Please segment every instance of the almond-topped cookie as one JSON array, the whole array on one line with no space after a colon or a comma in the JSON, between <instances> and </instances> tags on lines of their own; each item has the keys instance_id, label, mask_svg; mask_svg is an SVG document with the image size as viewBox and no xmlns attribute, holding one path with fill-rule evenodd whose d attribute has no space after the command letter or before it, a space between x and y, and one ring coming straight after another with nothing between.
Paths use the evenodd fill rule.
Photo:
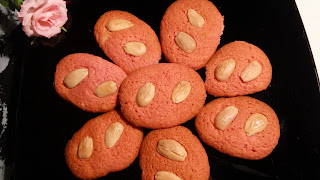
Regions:
<instances>
[{"instance_id":1,"label":"almond-topped cookie","mask_svg":"<svg viewBox=\"0 0 320 180\"><path fill-rule=\"evenodd\" d=\"M139 127L143 127L153 129L166 128L175 126L186 122L196 116L203 106L206 98L206 93L204 83L201 77L196 71L184 65L173 63L158 63L160 64L153 65L139 69L129 74L120 87L119 95L121 108L122 113L130 122Z\"/></svg>"},{"instance_id":2,"label":"almond-topped cookie","mask_svg":"<svg viewBox=\"0 0 320 180\"><path fill-rule=\"evenodd\" d=\"M203 142L219 151L228 155L245 159L255 160L262 159L269 155L277 145L280 135L280 127L278 117L272 108L263 102L253 98L245 96L239 96L237 97L216 99L205 105L201 111L197 116L195 122L195 126L198 133Z\"/></svg>"},{"instance_id":3,"label":"almond-topped cookie","mask_svg":"<svg viewBox=\"0 0 320 180\"><path fill-rule=\"evenodd\" d=\"M118 91L123 80L127 75L120 67L100 57L84 53L74 53L76 54L71 54L63 58L57 65L55 75L54 84L56 92L64 99L70 102L82 110L90 112L106 112L115 108L119 104L118 97Z\"/></svg>"},{"instance_id":4,"label":"almond-topped cookie","mask_svg":"<svg viewBox=\"0 0 320 180\"><path fill-rule=\"evenodd\" d=\"M216 50L220 42L220 36L222 35L224 27L223 22L223 17L219 11L213 3L207 0L177 0L168 7L161 21L160 30L160 39L163 53L167 61L184 64L196 70L204 67Z\"/></svg>"},{"instance_id":5,"label":"almond-topped cookie","mask_svg":"<svg viewBox=\"0 0 320 180\"><path fill-rule=\"evenodd\" d=\"M126 168L135 160L138 155L140 147L143 137L143 133L141 129L137 128L126 121L119 111L113 110L90 120L77 132L73 136L66 146L65 153L66 163L73 174L77 177L83 179L95 179L106 175L109 173L122 170Z\"/></svg>"},{"instance_id":6,"label":"almond-topped cookie","mask_svg":"<svg viewBox=\"0 0 320 180\"><path fill-rule=\"evenodd\" d=\"M272 77L272 67L268 57L260 48L252 44L242 41L236 41L230 43L223 46L218 50L216 52L205 66L206 70L206 78L205 83L207 92L212 95L218 97L227 97L245 95L252 94L266 89L269 85L271 81Z\"/></svg>"},{"instance_id":7,"label":"almond-topped cookie","mask_svg":"<svg viewBox=\"0 0 320 180\"><path fill-rule=\"evenodd\" d=\"M209 180L210 169L208 157L204 148L199 140L188 128L181 126L176 126L176 127L165 129L155 130L146 135L141 146L139 158L140 167L142 170L142 180Z\"/></svg>"},{"instance_id":8,"label":"almond-topped cookie","mask_svg":"<svg viewBox=\"0 0 320 180\"><path fill-rule=\"evenodd\" d=\"M109 11L103 14L97 21L94 28L94 34L97 42L100 47L104 52L113 62L119 66L127 73L129 73L140 68L153 64L157 64L161 58L161 48L159 40L156 34L152 28L142 20L130 13L124 11L115 10Z\"/></svg>"}]
</instances>

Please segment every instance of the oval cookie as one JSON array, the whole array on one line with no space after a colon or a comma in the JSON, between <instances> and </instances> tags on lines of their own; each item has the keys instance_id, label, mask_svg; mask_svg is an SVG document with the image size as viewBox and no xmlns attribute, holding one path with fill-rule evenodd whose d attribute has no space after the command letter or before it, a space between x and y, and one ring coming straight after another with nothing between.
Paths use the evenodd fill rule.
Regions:
<instances>
[{"instance_id":1,"label":"oval cookie","mask_svg":"<svg viewBox=\"0 0 320 180\"><path fill-rule=\"evenodd\" d=\"M205 143L219 151L228 155L245 159L255 160L264 158L271 153L278 143L280 135L280 129L278 117L272 108L266 104L254 98L243 96L237 96L239 97L227 98L220 98L212 101L204 106L201 112L196 116L195 125L196 129L200 137ZM224 111L232 106L232 109L228 112ZM234 117L232 114L237 110Z\"/></svg>"},{"instance_id":2,"label":"oval cookie","mask_svg":"<svg viewBox=\"0 0 320 180\"><path fill-rule=\"evenodd\" d=\"M75 133L70 141L66 144L65 153L66 163L73 174L77 177L83 179L95 179L107 175L108 173L122 170L126 168L135 160L138 155L140 146L142 142L143 136L142 130L135 127L128 123L120 113L120 112L113 110L88 121L79 131Z\"/></svg>"},{"instance_id":3,"label":"oval cookie","mask_svg":"<svg viewBox=\"0 0 320 180\"><path fill-rule=\"evenodd\" d=\"M99 18L95 25L94 29L94 33L96 40L101 48L104 52L112 61L123 69L127 74L141 67L147 66L149 65L158 63L161 58L161 48L159 40L156 34L152 28L147 24L135 16L125 11L113 10L105 13Z\"/></svg>"},{"instance_id":4,"label":"oval cookie","mask_svg":"<svg viewBox=\"0 0 320 180\"><path fill-rule=\"evenodd\" d=\"M175 126L183 123L193 118L201 109L205 103L206 93L203 80L196 71L184 65L173 63L159 63L161 64L152 65L138 70L131 73L123 82L120 89L119 94L121 109L124 116L132 123L137 126L153 129L163 128Z\"/></svg>"},{"instance_id":5,"label":"oval cookie","mask_svg":"<svg viewBox=\"0 0 320 180\"><path fill-rule=\"evenodd\" d=\"M189 180L209 180L210 168L207 155L205 150L198 138L188 129L182 126L178 126L171 128L151 131L144 139L141 146L139 158L140 167L142 170L142 180L155 180L166 179ZM174 159L175 156L182 157L180 160Z\"/></svg>"},{"instance_id":6,"label":"oval cookie","mask_svg":"<svg viewBox=\"0 0 320 180\"><path fill-rule=\"evenodd\" d=\"M207 0L177 0L168 7L162 19L160 27L160 39L163 53L167 61L184 64L196 70L205 66L205 65L216 50L220 42L220 36L222 35L224 27L223 22L223 17L213 3Z\"/></svg>"},{"instance_id":7,"label":"oval cookie","mask_svg":"<svg viewBox=\"0 0 320 180\"><path fill-rule=\"evenodd\" d=\"M218 97L226 97L244 95L252 94L266 89L269 85L271 81L272 77L272 67L268 58L262 50L256 46L246 42L242 41L236 41L225 45L218 50L212 57L206 66L206 78L205 83L207 92L212 95Z\"/></svg>"},{"instance_id":8,"label":"oval cookie","mask_svg":"<svg viewBox=\"0 0 320 180\"><path fill-rule=\"evenodd\" d=\"M118 103L118 90L123 80L127 75L120 67L97 56L83 53L75 53L77 54L72 54L65 57L57 64L56 68L54 84L57 93L64 99L70 102L82 110L90 112L105 112L114 109Z\"/></svg>"}]
</instances>

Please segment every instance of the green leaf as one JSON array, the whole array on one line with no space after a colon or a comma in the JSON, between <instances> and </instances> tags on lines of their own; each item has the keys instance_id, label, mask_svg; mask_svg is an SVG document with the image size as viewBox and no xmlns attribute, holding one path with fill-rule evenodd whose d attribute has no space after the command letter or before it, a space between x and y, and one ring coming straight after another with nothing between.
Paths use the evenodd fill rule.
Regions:
<instances>
[{"instance_id":1,"label":"green leaf","mask_svg":"<svg viewBox=\"0 0 320 180\"><path fill-rule=\"evenodd\" d=\"M23 4L23 0L12 0L14 5L16 9L20 9L22 4Z\"/></svg>"},{"instance_id":2,"label":"green leaf","mask_svg":"<svg viewBox=\"0 0 320 180\"><path fill-rule=\"evenodd\" d=\"M8 8L9 8L9 0L0 0L0 4L5 7Z\"/></svg>"}]
</instances>

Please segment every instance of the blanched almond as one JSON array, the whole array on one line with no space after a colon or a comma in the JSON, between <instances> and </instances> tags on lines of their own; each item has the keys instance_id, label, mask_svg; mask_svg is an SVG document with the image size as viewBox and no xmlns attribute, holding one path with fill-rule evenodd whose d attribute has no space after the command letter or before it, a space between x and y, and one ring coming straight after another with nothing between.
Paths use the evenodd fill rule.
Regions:
<instances>
[{"instance_id":1,"label":"blanched almond","mask_svg":"<svg viewBox=\"0 0 320 180\"><path fill-rule=\"evenodd\" d=\"M140 107L144 107L148 105L153 99L155 95L155 86L151 83L149 82L145 84L138 92L136 97L136 101L137 103Z\"/></svg>"},{"instance_id":2,"label":"blanched almond","mask_svg":"<svg viewBox=\"0 0 320 180\"><path fill-rule=\"evenodd\" d=\"M196 47L196 43L194 39L188 34L183 32L179 32L177 36L175 38L175 42L179 48L183 50L184 52L189 53L193 52L194 51Z\"/></svg>"},{"instance_id":3,"label":"blanched almond","mask_svg":"<svg viewBox=\"0 0 320 180\"><path fill-rule=\"evenodd\" d=\"M112 19L114 20L110 20L107 24L107 29L110 31L118 31L122 30L127 29L133 26L133 23L131 21L122 19Z\"/></svg>"},{"instance_id":4,"label":"blanched almond","mask_svg":"<svg viewBox=\"0 0 320 180\"><path fill-rule=\"evenodd\" d=\"M157 148L157 152L163 156L174 161L184 161L187 155L187 153L185 149L181 144L176 141L172 139L162 139L158 141Z\"/></svg>"},{"instance_id":5,"label":"blanched almond","mask_svg":"<svg viewBox=\"0 0 320 180\"><path fill-rule=\"evenodd\" d=\"M237 116L238 112L238 108L237 108L234 106L228 106L218 113L215 119L215 125L218 129L223 130L227 128L235 118Z\"/></svg>"},{"instance_id":6,"label":"blanched almond","mask_svg":"<svg viewBox=\"0 0 320 180\"><path fill-rule=\"evenodd\" d=\"M179 103L185 100L188 96L191 90L191 86L189 82L187 81L180 81L173 91L172 94L172 101L175 103Z\"/></svg>"},{"instance_id":7,"label":"blanched almond","mask_svg":"<svg viewBox=\"0 0 320 180\"><path fill-rule=\"evenodd\" d=\"M262 67L260 63L256 61L253 61L249 63L249 64L242 73L241 76L241 78L243 82L247 82L251 81L255 79L260 75L262 71Z\"/></svg>"},{"instance_id":8,"label":"blanched almond","mask_svg":"<svg viewBox=\"0 0 320 180\"><path fill-rule=\"evenodd\" d=\"M190 23L194 26L198 27L202 27L205 22L204 18L196 11L193 9L189 9L187 13L188 19Z\"/></svg>"},{"instance_id":9,"label":"blanched almond","mask_svg":"<svg viewBox=\"0 0 320 180\"><path fill-rule=\"evenodd\" d=\"M268 123L268 119L263 115L259 113L254 113L256 114L252 114L247 120L245 124L245 130L247 134L247 136L251 136L258 133L263 131L266 127Z\"/></svg>"},{"instance_id":10,"label":"blanched almond","mask_svg":"<svg viewBox=\"0 0 320 180\"><path fill-rule=\"evenodd\" d=\"M87 136L80 142L80 143L78 147L78 157L82 159L86 159L91 157L93 150L93 141L91 137Z\"/></svg>"},{"instance_id":11,"label":"blanched almond","mask_svg":"<svg viewBox=\"0 0 320 180\"><path fill-rule=\"evenodd\" d=\"M124 47L125 52L130 55L137 56L141 56L146 53L146 47L144 43L140 42L128 42Z\"/></svg>"},{"instance_id":12,"label":"blanched almond","mask_svg":"<svg viewBox=\"0 0 320 180\"><path fill-rule=\"evenodd\" d=\"M124 126L119 122L115 122L108 126L108 127L105 133L105 143L107 147L112 148L114 146L121 136L123 132L124 128Z\"/></svg>"},{"instance_id":13,"label":"blanched almond","mask_svg":"<svg viewBox=\"0 0 320 180\"><path fill-rule=\"evenodd\" d=\"M77 69L71 72L65 77L64 82L65 86L67 86L69 88L73 88L77 86L88 74L88 69L84 68L79 68L81 69Z\"/></svg>"},{"instance_id":14,"label":"blanched almond","mask_svg":"<svg viewBox=\"0 0 320 180\"><path fill-rule=\"evenodd\" d=\"M99 97L103 97L113 94L117 91L117 86L115 82L113 81L106 81L102 83L95 89L95 94Z\"/></svg>"},{"instance_id":15,"label":"blanched almond","mask_svg":"<svg viewBox=\"0 0 320 180\"><path fill-rule=\"evenodd\" d=\"M180 178L176 175L170 172L164 171L158 171L155 176L155 180L183 180Z\"/></svg>"},{"instance_id":16,"label":"blanched almond","mask_svg":"<svg viewBox=\"0 0 320 180\"><path fill-rule=\"evenodd\" d=\"M220 64L216 67L215 72L215 76L218 81L223 81L229 78L233 72L235 68L235 64L236 66L234 59L228 59L226 60L225 60L219 63Z\"/></svg>"}]
</instances>

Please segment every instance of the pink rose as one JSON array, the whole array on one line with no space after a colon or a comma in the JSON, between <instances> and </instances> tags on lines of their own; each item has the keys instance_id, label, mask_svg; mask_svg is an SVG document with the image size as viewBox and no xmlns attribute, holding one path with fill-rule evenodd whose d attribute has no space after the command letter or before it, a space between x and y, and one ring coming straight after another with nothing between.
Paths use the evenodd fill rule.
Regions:
<instances>
[{"instance_id":1,"label":"pink rose","mask_svg":"<svg viewBox=\"0 0 320 180\"><path fill-rule=\"evenodd\" d=\"M21 10L18 13L19 21L22 22L23 30L27 36L38 36L36 37L43 36L49 38L56 35L61 32L61 27L65 24L68 19L67 14L66 2L62 0L25 0L21 6Z\"/></svg>"}]
</instances>

